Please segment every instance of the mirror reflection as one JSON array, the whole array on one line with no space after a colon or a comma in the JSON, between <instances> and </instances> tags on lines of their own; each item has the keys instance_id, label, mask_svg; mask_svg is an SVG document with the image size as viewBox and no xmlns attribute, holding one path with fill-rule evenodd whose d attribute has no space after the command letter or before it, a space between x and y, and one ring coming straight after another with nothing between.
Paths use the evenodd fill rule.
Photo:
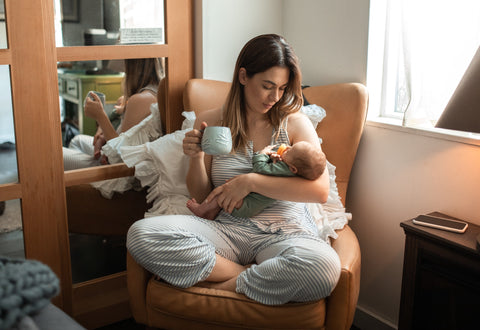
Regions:
<instances>
[{"instance_id":1,"label":"mirror reflection","mask_svg":"<svg viewBox=\"0 0 480 330\"><path fill-rule=\"evenodd\" d=\"M146 202L146 189L139 191L132 189L106 197L90 184L81 184L66 188L66 194L70 249L72 273L72 279L74 283L83 282L95 278L119 272L126 269L126 234L130 226L137 220L144 218L145 212L153 206Z\"/></svg>"},{"instance_id":2,"label":"mirror reflection","mask_svg":"<svg viewBox=\"0 0 480 330\"><path fill-rule=\"evenodd\" d=\"M55 29L57 47L70 46L104 45L154 43L164 43L164 5L163 0L144 0L140 1L134 0L55 0Z\"/></svg>"},{"instance_id":3,"label":"mirror reflection","mask_svg":"<svg viewBox=\"0 0 480 330\"><path fill-rule=\"evenodd\" d=\"M64 163L65 170L69 170L116 163L121 161L113 145L105 146L111 140L118 141L117 137L124 133L139 144L148 142L142 129L136 127L146 118L152 114L152 105L156 105L158 87L164 76L163 59L155 58L141 59L112 60L99 62L100 69L85 69L86 63L79 62L71 63L59 63L58 76L61 114Z\"/></svg>"},{"instance_id":4,"label":"mirror reflection","mask_svg":"<svg viewBox=\"0 0 480 330\"><path fill-rule=\"evenodd\" d=\"M70 245L70 252L72 276L72 281L74 284L83 282L104 276L117 273L126 270L126 236L107 236L70 233L69 237Z\"/></svg>"},{"instance_id":5,"label":"mirror reflection","mask_svg":"<svg viewBox=\"0 0 480 330\"><path fill-rule=\"evenodd\" d=\"M12 106L9 65L0 65L0 147L0 184L11 183L18 182L18 177L16 151L15 137L14 120Z\"/></svg>"},{"instance_id":6,"label":"mirror reflection","mask_svg":"<svg viewBox=\"0 0 480 330\"><path fill-rule=\"evenodd\" d=\"M7 37L6 29L5 14L4 0L0 0L0 49L4 49L8 48Z\"/></svg>"},{"instance_id":7,"label":"mirror reflection","mask_svg":"<svg viewBox=\"0 0 480 330\"><path fill-rule=\"evenodd\" d=\"M4 257L8 257L16 259L20 258L25 259L24 243L22 227L21 202L20 198L15 200L0 201L0 255Z\"/></svg>"}]
</instances>

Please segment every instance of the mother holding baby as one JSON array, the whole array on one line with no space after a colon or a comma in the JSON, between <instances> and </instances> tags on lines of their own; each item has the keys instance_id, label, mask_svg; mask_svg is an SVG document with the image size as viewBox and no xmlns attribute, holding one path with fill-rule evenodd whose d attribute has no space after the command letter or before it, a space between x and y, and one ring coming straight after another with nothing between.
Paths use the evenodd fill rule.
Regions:
<instances>
[{"instance_id":1,"label":"mother holding baby","mask_svg":"<svg viewBox=\"0 0 480 330\"><path fill-rule=\"evenodd\" d=\"M317 300L329 296L340 276L340 264L338 256L328 243L318 237L316 226L304 203L321 203L327 200L329 189L328 169L318 179L310 180L300 177L275 177L252 172L252 155L269 145L285 143L290 146L302 140L320 148L317 135L308 118L299 112L303 102L301 88L301 74L297 57L283 37L273 34L254 37L242 48L236 63L231 89L223 107L198 114L193 130L186 133L183 143L183 151L190 159L186 181L191 197L200 202L216 198L218 205L223 209L213 221L190 215L167 215L144 219L135 223L129 230L127 244L130 253L139 264L168 283L183 288L198 284L241 293L258 302L270 305ZM207 126L228 126L232 131L233 150L229 155L213 156L204 153L200 145L203 129ZM236 218L231 213L251 191L277 200L259 214L250 218Z\"/></svg>"}]
</instances>

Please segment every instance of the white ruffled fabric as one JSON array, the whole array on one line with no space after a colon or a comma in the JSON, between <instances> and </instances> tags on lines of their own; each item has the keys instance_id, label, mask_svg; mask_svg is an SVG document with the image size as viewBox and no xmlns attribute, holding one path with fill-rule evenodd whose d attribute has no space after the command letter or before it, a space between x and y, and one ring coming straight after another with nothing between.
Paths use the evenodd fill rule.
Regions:
<instances>
[{"instance_id":1,"label":"white ruffled fabric","mask_svg":"<svg viewBox=\"0 0 480 330\"><path fill-rule=\"evenodd\" d=\"M139 180L142 187L149 187L147 193L147 202L154 205L145 213L145 217L149 217L164 214L193 214L185 205L189 198L189 193L186 184L186 177L189 161L187 156L183 152L183 139L186 132L192 130L195 120L195 112L183 112L182 114L185 118L182 125L182 129L169 134L165 135L154 141L137 146L125 146L120 148L120 153L125 164L130 167L135 167L135 177Z\"/></svg>"},{"instance_id":2,"label":"white ruffled fabric","mask_svg":"<svg viewBox=\"0 0 480 330\"><path fill-rule=\"evenodd\" d=\"M132 127L127 131L120 133L118 137L109 140L102 148L102 152L108 157L109 163L113 164L122 162L122 159L120 155L120 147L129 146L141 145L147 142L155 140L162 136L162 129L161 118L157 103L153 103L150 107L151 114L145 118L138 124ZM98 190L105 198L112 199L114 192L122 193L131 189L142 189L136 182L135 177L121 177L123 178L118 178L91 183L92 186Z\"/></svg>"},{"instance_id":3,"label":"white ruffled fabric","mask_svg":"<svg viewBox=\"0 0 480 330\"><path fill-rule=\"evenodd\" d=\"M142 187L149 187L146 201L154 205L145 213L145 217L149 217L164 214L193 214L186 206L189 196L185 180L188 168L188 157L184 155L182 147L183 139L186 132L192 129L195 121L195 112L183 112L182 114L185 118L181 130L163 136L155 141L136 146L124 146L120 148L120 154L124 162L130 167L135 167L135 177L139 180ZM330 189L327 202L323 204L315 203L308 203L307 207L316 221L320 237L328 242L328 237L335 238L339 237L334 231L343 228L352 217L351 213L346 213L339 196L336 183L335 166L327 161L330 178ZM314 129L325 116L325 110L317 105L303 106L302 111L311 119Z\"/></svg>"},{"instance_id":4,"label":"white ruffled fabric","mask_svg":"<svg viewBox=\"0 0 480 330\"><path fill-rule=\"evenodd\" d=\"M327 167L329 171L330 185L329 195L326 203L322 204L318 203L308 203L307 206L317 225L319 235L323 240L328 241L328 237L336 239L338 236L335 231L343 228L352 218L352 214L345 212L345 209L341 201L335 179L336 179L335 171L336 167L327 160Z\"/></svg>"}]
</instances>

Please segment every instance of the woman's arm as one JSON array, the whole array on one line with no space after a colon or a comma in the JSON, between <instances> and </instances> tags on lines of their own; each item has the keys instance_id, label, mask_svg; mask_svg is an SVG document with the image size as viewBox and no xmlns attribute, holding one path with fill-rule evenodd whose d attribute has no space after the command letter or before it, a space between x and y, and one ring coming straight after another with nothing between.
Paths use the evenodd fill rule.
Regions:
<instances>
[{"instance_id":1,"label":"woman's arm","mask_svg":"<svg viewBox=\"0 0 480 330\"><path fill-rule=\"evenodd\" d=\"M149 92L143 92L143 93L132 95L128 101L128 106L125 110L125 115L121 124L121 133L136 125L150 114L150 105L156 101L155 96ZM107 141L118 136L117 132L112 125L103 107L99 98L96 94L91 93L93 100L88 97L85 102L85 107L84 111L86 116L95 119L102 131L104 136Z\"/></svg>"},{"instance_id":2,"label":"woman's arm","mask_svg":"<svg viewBox=\"0 0 480 330\"><path fill-rule=\"evenodd\" d=\"M299 202L318 202L323 203L327 201L329 190L329 176L327 168L322 175L316 180L309 180L298 177L275 177L252 173L237 176L223 185L217 188L206 198L210 200L217 196L217 200L220 206L229 212L233 211L234 207L238 206L245 196L252 191L274 199L285 200ZM291 140L291 144L301 141L307 141L317 146L320 146L317 134L308 118L302 114L298 113L289 116L288 133Z\"/></svg>"},{"instance_id":3,"label":"woman's arm","mask_svg":"<svg viewBox=\"0 0 480 330\"><path fill-rule=\"evenodd\" d=\"M251 187L252 191L262 194L275 199L286 200L300 202L316 202L323 203L327 201L329 190L329 174L326 168L324 172L317 180L308 180L300 177L290 178L283 178L277 177L271 178L260 176L252 176L251 181ZM289 116L288 121L288 135L292 145L300 141L307 141L314 145L320 147L318 136L309 118L302 113L298 112ZM289 189L278 189L278 187L284 187Z\"/></svg>"},{"instance_id":4,"label":"woman's arm","mask_svg":"<svg viewBox=\"0 0 480 330\"><path fill-rule=\"evenodd\" d=\"M145 118L151 113L150 107L152 103L156 103L157 101L156 97L152 93L148 91L144 91L144 92L132 95L128 100L128 102L125 106L124 111L124 117L121 123L121 131L119 132L124 132L141 122Z\"/></svg>"},{"instance_id":5,"label":"woman's arm","mask_svg":"<svg viewBox=\"0 0 480 330\"><path fill-rule=\"evenodd\" d=\"M217 125L220 117L220 109L213 110L204 112L198 115L193 130L186 133L183 142L183 149L185 154L190 157L189 168L187 173L186 182L190 195L200 203L206 198L213 188L211 181L211 164L212 158L210 155L206 155L201 149L200 145L203 134L203 130L208 124L213 125Z\"/></svg>"}]
</instances>

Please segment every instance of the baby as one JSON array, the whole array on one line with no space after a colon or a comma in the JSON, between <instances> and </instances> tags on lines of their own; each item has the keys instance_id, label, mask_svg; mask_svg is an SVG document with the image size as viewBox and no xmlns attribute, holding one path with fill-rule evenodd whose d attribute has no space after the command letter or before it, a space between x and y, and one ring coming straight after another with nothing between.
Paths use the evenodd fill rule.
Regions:
<instances>
[{"instance_id":1,"label":"baby","mask_svg":"<svg viewBox=\"0 0 480 330\"><path fill-rule=\"evenodd\" d=\"M305 141L300 141L291 146L287 146L283 144L274 152L275 146L271 145L266 147L259 152L255 153L252 159L253 167L253 172L267 175L278 176L293 176L297 175L310 180L315 180L324 172L326 165L326 159L325 155L320 149ZM259 213L276 200L256 193L251 193L244 198L241 207L233 211L232 215L236 217L249 218ZM194 214L203 218L213 220L221 209L215 198L208 202L199 203L194 199L187 201L187 206Z\"/></svg>"}]
</instances>

